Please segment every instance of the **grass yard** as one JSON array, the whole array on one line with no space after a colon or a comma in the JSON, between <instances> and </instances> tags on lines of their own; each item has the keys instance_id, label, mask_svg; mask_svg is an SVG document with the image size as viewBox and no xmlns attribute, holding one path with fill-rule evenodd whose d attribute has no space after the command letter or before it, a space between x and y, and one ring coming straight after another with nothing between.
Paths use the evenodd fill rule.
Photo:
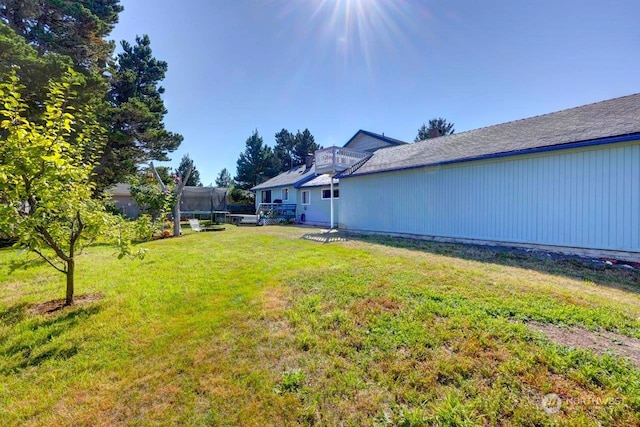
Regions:
<instances>
[{"instance_id":1,"label":"grass yard","mask_svg":"<svg viewBox=\"0 0 640 427\"><path fill-rule=\"evenodd\" d=\"M578 347L567 347L541 333L540 326L559 325L559 330L614 337L634 343L640 338L640 276L633 270L597 267L576 261L551 261L536 257L450 245L377 238L324 238L316 229L288 227L228 227L225 232L193 234L144 244L150 250L144 260L117 260L112 248L97 246L88 249L78 262L76 296L89 295L88 301L51 314L33 314L37 304L64 297L63 276L38 261L9 275L9 266L26 258L10 250L0 250L0 418L2 425L412 425L640 425L640 370L632 360L616 356L614 351L594 352Z\"/></svg>"}]
</instances>

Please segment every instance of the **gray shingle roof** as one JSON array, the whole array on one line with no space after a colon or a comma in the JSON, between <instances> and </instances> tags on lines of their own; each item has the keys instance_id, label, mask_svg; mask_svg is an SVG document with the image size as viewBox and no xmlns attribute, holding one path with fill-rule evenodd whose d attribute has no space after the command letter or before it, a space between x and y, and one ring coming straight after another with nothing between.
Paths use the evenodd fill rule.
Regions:
<instances>
[{"instance_id":1,"label":"gray shingle roof","mask_svg":"<svg viewBox=\"0 0 640 427\"><path fill-rule=\"evenodd\" d=\"M300 186L302 188L309 187L330 186L331 182L330 180L330 176L328 174L324 174L318 176L311 180L307 182L306 182ZM334 185L337 185L339 181L338 179L334 178L333 183L334 181Z\"/></svg>"},{"instance_id":2,"label":"gray shingle roof","mask_svg":"<svg viewBox=\"0 0 640 427\"><path fill-rule=\"evenodd\" d=\"M636 94L538 116L410 144L387 148L376 152L358 168L343 175L349 176L463 161L494 155L515 155L534 149L545 147L557 147L562 145L611 137L640 133L640 94Z\"/></svg>"},{"instance_id":3,"label":"gray shingle roof","mask_svg":"<svg viewBox=\"0 0 640 427\"><path fill-rule=\"evenodd\" d=\"M305 165L300 165L278 175L250 189L253 191L270 188L298 185L315 176L315 165L307 169Z\"/></svg>"}]
</instances>

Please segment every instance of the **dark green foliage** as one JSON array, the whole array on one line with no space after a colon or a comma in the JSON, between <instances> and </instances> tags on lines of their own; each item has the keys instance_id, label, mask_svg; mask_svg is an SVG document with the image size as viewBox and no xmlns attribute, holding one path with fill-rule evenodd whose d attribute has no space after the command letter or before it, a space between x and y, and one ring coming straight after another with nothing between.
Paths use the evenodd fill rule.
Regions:
<instances>
[{"instance_id":1,"label":"dark green foliage","mask_svg":"<svg viewBox=\"0 0 640 427\"><path fill-rule=\"evenodd\" d=\"M281 131L275 134L276 142L274 149L274 153L278 161L278 165L279 171L284 172L298 165L304 164L307 155L312 154L321 147L315 143L315 139L307 128L302 133L298 130L295 135L283 128Z\"/></svg>"},{"instance_id":2,"label":"dark green foliage","mask_svg":"<svg viewBox=\"0 0 640 427\"><path fill-rule=\"evenodd\" d=\"M180 163L178 167L175 171L175 174L181 177L185 177L190 166L193 162L187 153L182 158ZM199 173L194 165L192 171L185 185L188 186L202 186L200 179Z\"/></svg>"},{"instance_id":3,"label":"dark green foliage","mask_svg":"<svg viewBox=\"0 0 640 427\"><path fill-rule=\"evenodd\" d=\"M122 42L123 52L118 55L109 93L111 108L103 119L110 122L109 140L97 171L98 187L103 188L109 185L123 180L126 176L134 174L138 164L152 160L169 161L167 154L177 149L183 139L181 135L165 130L163 119L167 112L161 97L165 90L158 84L164 77L167 70L167 63L152 57L149 36L137 37L135 47L125 41Z\"/></svg>"},{"instance_id":4,"label":"dark green foliage","mask_svg":"<svg viewBox=\"0 0 640 427\"><path fill-rule=\"evenodd\" d=\"M295 144L295 135L284 128L281 131L275 134L275 139L276 143L274 149L274 153L279 163L279 169L281 172L289 170L294 166L293 155Z\"/></svg>"},{"instance_id":5,"label":"dark green foliage","mask_svg":"<svg viewBox=\"0 0 640 427\"><path fill-rule=\"evenodd\" d=\"M168 131L164 127L163 119L167 112L161 97L164 90L159 84L167 70L166 62L157 60L152 56L149 37L136 37L136 44L122 42L123 52L113 61L114 43L106 40L118 20L118 15L123 9L118 0L0 0L0 42L0 74L5 74L8 68L15 65L20 67L17 74L25 87L24 96L29 103L29 117L38 117L44 101L43 94L49 78L58 79L70 66L83 74L84 83L75 102L78 106L93 104L99 120L108 133L108 141L94 174L97 192L136 173L137 165L152 160L169 160L167 154L175 150L182 141L182 136Z\"/></svg>"},{"instance_id":6,"label":"dark green foliage","mask_svg":"<svg viewBox=\"0 0 640 427\"><path fill-rule=\"evenodd\" d=\"M253 207L255 200L255 194L252 192L247 190L243 190L239 188L234 186L228 192L228 198L229 202L239 204L244 204L249 205ZM255 213L253 210L251 213Z\"/></svg>"},{"instance_id":7,"label":"dark green foliage","mask_svg":"<svg viewBox=\"0 0 640 427\"><path fill-rule=\"evenodd\" d=\"M449 123L446 119L442 118L436 118L429 120L428 125L423 124L418 130L418 134L414 140L414 142L422 141L422 140L453 134L455 131L453 123Z\"/></svg>"},{"instance_id":8,"label":"dark green foliage","mask_svg":"<svg viewBox=\"0 0 640 427\"><path fill-rule=\"evenodd\" d=\"M39 54L37 50L26 42L24 38L15 33L10 27L0 21L0 79L4 78L11 72L15 72L19 79L22 86L22 96L28 106L23 115L36 123L44 112L44 108L49 80L62 80L67 71L73 67L73 63L69 57L53 53ZM67 101L75 110L91 105L94 111L101 111L105 109L104 100L104 94L108 87L102 76L85 72L77 77L78 91L76 97ZM74 127L75 131L83 132L83 123L77 123Z\"/></svg>"},{"instance_id":9,"label":"dark green foliage","mask_svg":"<svg viewBox=\"0 0 640 427\"><path fill-rule=\"evenodd\" d=\"M118 15L123 9L118 0L82 0L78 1L60 0L5 0L0 3L0 20L9 26L42 54L53 52L70 57L75 65L80 69L95 72L101 71L105 66L114 48L113 43L104 40L110 33L118 20Z\"/></svg>"},{"instance_id":10,"label":"dark green foliage","mask_svg":"<svg viewBox=\"0 0 640 427\"><path fill-rule=\"evenodd\" d=\"M278 174L278 162L270 147L266 146L256 129L251 136L246 141L246 146L245 151L241 153L237 162L237 174L235 178L238 188L247 190L264 181Z\"/></svg>"},{"instance_id":11,"label":"dark green foliage","mask_svg":"<svg viewBox=\"0 0 640 427\"><path fill-rule=\"evenodd\" d=\"M161 180L164 184L166 186L172 185L175 181L172 175L172 171L170 167L160 166L155 166L156 171ZM149 183L157 183L157 182L150 167L142 167L136 175L141 179Z\"/></svg>"},{"instance_id":12,"label":"dark green foliage","mask_svg":"<svg viewBox=\"0 0 640 427\"><path fill-rule=\"evenodd\" d=\"M150 215L153 221L163 218L173 205L175 197L171 191L163 191L156 183L152 183L136 180L131 182L130 192L139 207L141 212Z\"/></svg>"},{"instance_id":13,"label":"dark green foliage","mask_svg":"<svg viewBox=\"0 0 640 427\"><path fill-rule=\"evenodd\" d=\"M313 153L320 148L318 144L315 143L315 139L308 129L305 129L302 133L298 131L295 137L295 144L293 154L293 159L295 164L299 165L305 163L306 156Z\"/></svg>"},{"instance_id":14,"label":"dark green foliage","mask_svg":"<svg viewBox=\"0 0 640 427\"><path fill-rule=\"evenodd\" d=\"M232 183L232 178L229 172L226 168L223 168L220 172L215 181L215 185L218 187L223 187L228 188L232 186L233 182Z\"/></svg>"}]
</instances>

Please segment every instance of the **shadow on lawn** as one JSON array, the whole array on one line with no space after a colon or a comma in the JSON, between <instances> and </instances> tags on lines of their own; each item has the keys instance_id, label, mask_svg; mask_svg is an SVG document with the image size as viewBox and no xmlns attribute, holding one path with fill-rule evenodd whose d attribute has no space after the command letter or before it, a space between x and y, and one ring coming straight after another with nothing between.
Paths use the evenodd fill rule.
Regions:
<instances>
[{"instance_id":1,"label":"shadow on lawn","mask_svg":"<svg viewBox=\"0 0 640 427\"><path fill-rule=\"evenodd\" d=\"M302 239L326 243L341 241L357 241L424 252L468 260L534 270L543 273L565 276L569 278L582 280L635 293L640 293L640 268L629 269L619 266L610 266L598 260L544 251L529 250L507 247L435 242L424 240L335 232L329 233L305 234Z\"/></svg>"},{"instance_id":2,"label":"shadow on lawn","mask_svg":"<svg viewBox=\"0 0 640 427\"><path fill-rule=\"evenodd\" d=\"M73 306L58 315L45 317L31 317L28 305L23 303L0 310L0 320L14 327L12 331L0 337L0 374L8 375L31 366L37 366L50 359L66 360L78 353L80 348L76 340L68 339L64 336L69 333L78 325L85 322L90 317L100 312L102 306L95 304L88 306ZM25 321L25 325L19 324Z\"/></svg>"},{"instance_id":3,"label":"shadow on lawn","mask_svg":"<svg viewBox=\"0 0 640 427\"><path fill-rule=\"evenodd\" d=\"M341 241L346 241L351 240L344 234L339 232L326 230L328 231L316 233L309 233L302 236L301 239L306 240L313 241L321 243L329 243Z\"/></svg>"}]
</instances>

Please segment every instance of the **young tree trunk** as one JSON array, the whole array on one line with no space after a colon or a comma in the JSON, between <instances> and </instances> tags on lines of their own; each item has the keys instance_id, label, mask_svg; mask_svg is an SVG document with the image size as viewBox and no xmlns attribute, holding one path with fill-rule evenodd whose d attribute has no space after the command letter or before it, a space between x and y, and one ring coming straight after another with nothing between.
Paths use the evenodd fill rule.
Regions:
<instances>
[{"instance_id":1,"label":"young tree trunk","mask_svg":"<svg viewBox=\"0 0 640 427\"><path fill-rule=\"evenodd\" d=\"M180 236L180 218L181 214L180 209L180 204L181 194L177 194L176 198L175 199L175 203L173 209L173 216L174 220L173 233L174 237L176 237Z\"/></svg>"},{"instance_id":2,"label":"young tree trunk","mask_svg":"<svg viewBox=\"0 0 640 427\"><path fill-rule=\"evenodd\" d=\"M66 296L65 305L73 305L74 289L74 281L75 261L72 257L71 259L67 261L66 282Z\"/></svg>"}]
</instances>

